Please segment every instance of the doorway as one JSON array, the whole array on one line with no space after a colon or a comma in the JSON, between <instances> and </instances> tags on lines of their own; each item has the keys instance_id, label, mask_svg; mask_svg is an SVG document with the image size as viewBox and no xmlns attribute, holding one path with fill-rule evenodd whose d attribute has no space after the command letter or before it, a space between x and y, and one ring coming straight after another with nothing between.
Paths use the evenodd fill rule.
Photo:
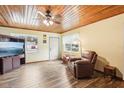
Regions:
<instances>
[{"instance_id":1,"label":"doorway","mask_svg":"<svg viewBox=\"0 0 124 93\"><path fill-rule=\"evenodd\" d=\"M60 47L59 38L57 37L49 37L49 60L54 60L59 59L59 50L60 52L59 47Z\"/></svg>"}]
</instances>

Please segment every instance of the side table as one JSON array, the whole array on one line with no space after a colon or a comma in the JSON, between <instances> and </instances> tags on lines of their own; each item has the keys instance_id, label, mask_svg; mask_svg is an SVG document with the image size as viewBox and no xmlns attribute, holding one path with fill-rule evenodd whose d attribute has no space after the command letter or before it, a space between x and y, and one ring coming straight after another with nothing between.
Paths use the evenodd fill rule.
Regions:
<instances>
[{"instance_id":1,"label":"side table","mask_svg":"<svg viewBox=\"0 0 124 93\"><path fill-rule=\"evenodd\" d=\"M116 68L112 66L108 65L107 64L104 68L104 77L107 76L111 76L111 80L116 78Z\"/></svg>"}]
</instances>

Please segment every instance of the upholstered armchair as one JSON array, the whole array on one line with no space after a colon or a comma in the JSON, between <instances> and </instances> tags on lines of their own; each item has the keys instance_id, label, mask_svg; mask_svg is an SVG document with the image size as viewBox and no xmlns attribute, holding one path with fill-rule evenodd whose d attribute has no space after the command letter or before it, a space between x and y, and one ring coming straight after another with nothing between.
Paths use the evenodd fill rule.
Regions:
<instances>
[{"instance_id":1,"label":"upholstered armchair","mask_svg":"<svg viewBox=\"0 0 124 93\"><path fill-rule=\"evenodd\" d=\"M70 70L76 78L78 78L91 77L93 74L95 64L97 59L97 55L96 52L92 51L90 51L86 50L88 51L83 51L82 53L82 57L80 58L70 58L70 61L68 61L68 66Z\"/></svg>"}]
</instances>

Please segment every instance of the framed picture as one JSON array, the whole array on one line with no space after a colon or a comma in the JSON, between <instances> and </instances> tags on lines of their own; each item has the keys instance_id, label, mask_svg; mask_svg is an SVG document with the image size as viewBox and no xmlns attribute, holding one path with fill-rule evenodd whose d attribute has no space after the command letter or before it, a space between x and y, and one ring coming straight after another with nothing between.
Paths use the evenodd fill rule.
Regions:
<instances>
[{"instance_id":1,"label":"framed picture","mask_svg":"<svg viewBox=\"0 0 124 93\"><path fill-rule=\"evenodd\" d=\"M46 44L47 42L47 40L43 40L43 44Z\"/></svg>"},{"instance_id":2,"label":"framed picture","mask_svg":"<svg viewBox=\"0 0 124 93\"><path fill-rule=\"evenodd\" d=\"M43 44L46 44L47 42L47 35L45 33L43 36Z\"/></svg>"}]
</instances>

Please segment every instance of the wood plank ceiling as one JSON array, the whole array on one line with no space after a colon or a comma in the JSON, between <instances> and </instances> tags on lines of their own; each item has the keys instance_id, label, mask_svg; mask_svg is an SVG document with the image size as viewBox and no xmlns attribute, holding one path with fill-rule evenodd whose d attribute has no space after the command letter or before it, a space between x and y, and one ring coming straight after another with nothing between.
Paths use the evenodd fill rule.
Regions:
<instances>
[{"instance_id":1,"label":"wood plank ceiling","mask_svg":"<svg viewBox=\"0 0 124 93\"><path fill-rule=\"evenodd\" d=\"M0 5L0 26L10 27L17 28L28 29L42 31L50 32L61 33L77 28L83 26L99 21L103 19L111 17L119 14L124 13L124 6L122 5L86 5L63 5L51 5L51 11L52 15L61 15L61 24L57 24L55 23L51 26L46 26L43 22L42 18L38 20L33 19L39 17L37 14L37 11L41 11L41 12L45 13L46 10L48 6L42 5L6 5Z\"/></svg>"}]
</instances>

